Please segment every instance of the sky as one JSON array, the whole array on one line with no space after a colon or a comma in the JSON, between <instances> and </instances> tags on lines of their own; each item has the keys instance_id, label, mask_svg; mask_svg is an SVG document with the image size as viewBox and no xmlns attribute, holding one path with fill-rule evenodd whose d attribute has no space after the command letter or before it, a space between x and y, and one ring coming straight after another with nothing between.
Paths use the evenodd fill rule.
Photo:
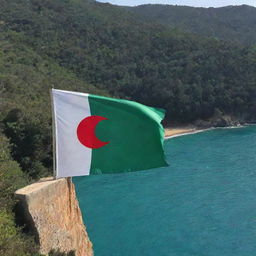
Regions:
<instances>
[{"instance_id":1,"label":"sky","mask_svg":"<svg viewBox=\"0 0 256 256\"><path fill-rule=\"evenodd\" d=\"M100 2L108 2L112 4L119 5L134 6L144 4L163 4L178 5L182 5L198 7L219 7L231 5L240 5L245 4L249 5L254 6L256 7L256 0L97 0Z\"/></svg>"}]
</instances>

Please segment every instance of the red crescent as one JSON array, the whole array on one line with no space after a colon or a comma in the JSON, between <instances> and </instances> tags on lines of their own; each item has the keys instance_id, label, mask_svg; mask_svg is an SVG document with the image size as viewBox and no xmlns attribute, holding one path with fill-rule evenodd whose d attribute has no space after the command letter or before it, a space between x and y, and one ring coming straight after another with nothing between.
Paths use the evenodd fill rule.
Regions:
<instances>
[{"instance_id":1,"label":"red crescent","mask_svg":"<svg viewBox=\"0 0 256 256\"><path fill-rule=\"evenodd\" d=\"M107 118L101 116L97 116L93 115L95 116L90 116L83 119L79 124L77 128L77 137L81 144L89 148L96 149L104 146L110 142L104 142L100 140L96 137L95 130L98 123L103 120L107 120Z\"/></svg>"}]
</instances>

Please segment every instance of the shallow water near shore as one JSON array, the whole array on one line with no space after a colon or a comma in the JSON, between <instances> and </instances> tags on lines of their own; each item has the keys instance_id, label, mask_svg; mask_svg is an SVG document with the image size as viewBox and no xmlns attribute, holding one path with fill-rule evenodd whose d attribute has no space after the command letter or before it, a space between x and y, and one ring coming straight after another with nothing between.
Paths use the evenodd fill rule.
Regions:
<instances>
[{"instance_id":1,"label":"shallow water near shore","mask_svg":"<svg viewBox=\"0 0 256 256\"><path fill-rule=\"evenodd\" d=\"M184 256L235 256L248 256L255 255L256 245L256 126L250 126L245 128L229 129L217 129L195 134L178 137L165 141L166 154L170 167L132 173L79 177L73 178L85 224L94 248L95 256Z\"/></svg>"}]
</instances>

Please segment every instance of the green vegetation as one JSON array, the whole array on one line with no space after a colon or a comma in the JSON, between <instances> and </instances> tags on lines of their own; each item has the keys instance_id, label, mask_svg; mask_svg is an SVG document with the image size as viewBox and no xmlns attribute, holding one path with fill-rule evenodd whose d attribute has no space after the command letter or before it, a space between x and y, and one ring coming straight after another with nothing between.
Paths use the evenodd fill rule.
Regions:
<instances>
[{"instance_id":1,"label":"green vegetation","mask_svg":"<svg viewBox=\"0 0 256 256\"><path fill-rule=\"evenodd\" d=\"M255 61L256 51L254 47L246 48L234 44L213 39L209 39L172 30L163 26L137 21L136 16L121 8L96 2L67 0L43 1L36 0L26 1L18 1L4 2L2 19L3 23L3 31L16 33L24 45L31 47L37 54L51 58L63 67L77 75L81 80L86 81L102 89L108 90L112 95L129 98L150 105L167 109L167 120L181 122L192 122L198 119L206 119L212 117L216 111L245 120L255 120Z\"/></svg>"},{"instance_id":2,"label":"green vegetation","mask_svg":"<svg viewBox=\"0 0 256 256\"><path fill-rule=\"evenodd\" d=\"M14 206L13 192L18 188L40 177L52 174L51 116L49 90L53 87L62 89L73 90L130 99L152 106L167 109L166 123L191 123L201 119L206 120L215 116L228 115L240 121L256 121L256 52L253 23L255 15L248 15L256 10L249 7L237 7L216 10L218 18L211 19L209 14L203 14L204 10L193 9L193 15L187 15L192 9L188 8L178 9L183 15L177 15L174 22L156 17L148 18L154 10L142 9L141 16L124 8L87 0L2 0L0 14L0 127L1 131L0 194L0 233L5 235L0 236L0 253L4 255L35 255L36 248L29 237L23 235L15 225L12 211ZM228 25L228 16L236 17L241 27L237 26L236 34ZM201 11L202 21L194 19ZM237 17L236 13L244 9L248 10ZM178 18L183 19L185 25L181 27ZM233 43L217 39L231 39ZM216 38L206 38L201 35L213 36ZM225 26L219 26L219 22L224 22ZM186 33L182 29L198 34ZM208 12L215 13L210 8Z\"/></svg>"},{"instance_id":3,"label":"green vegetation","mask_svg":"<svg viewBox=\"0 0 256 256\"><path fill-rule=\"evenodd\" d=\"M251 6L244 5L240 6L230 6L219 8L197 8L185 6L163 5L143 5L135 7L123 7L136 15L142 20L149 22L157 22L161 24L169 26L172 28L178 28L182 30L200 35L221 39L226 41L235 42L245 45L252 45L256 43L256 29L255 25L256 21L256 8Z\"/></svg>"},{"instance_id":4,"label":"green vegetation","mask_svg":"<svg viewBox=\"0 0 256 256\"><path fill-rule=\"evenodd\" d=\"M12 210L15 204L15 201L13 197L13 194L15 190L23 186L28 182L28 178L22 171L17 162L12 160L10 153L10 146L7 138L1 133L0 134L0 199L0 255L11 256L37 256L37 248L32 238L22 233L20 228L16 227L14 214L13 214Z\"/></svg>"}]
</instances>

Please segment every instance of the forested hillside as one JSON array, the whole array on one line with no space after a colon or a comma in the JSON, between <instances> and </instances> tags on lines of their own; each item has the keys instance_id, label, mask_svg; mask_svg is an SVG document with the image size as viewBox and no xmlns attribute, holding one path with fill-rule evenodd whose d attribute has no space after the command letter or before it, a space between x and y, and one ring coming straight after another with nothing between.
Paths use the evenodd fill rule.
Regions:
<instances>
[{"instance_id":1,"label":"forested hillside","mask_svg":"<svg viewBox=\"0 0 256 256\"><path fill-rule=\"evenodd\" d=\"M178 28L182 30L200 35L216 38L232 42L236 42L245 45L251 45L256 44L256 8L251 6L244 5L240 6L230 6L219 8L197 8L185 6L161 5L142 5L135 7L123 7L126 9L138 15L139 18L147 22L157 22L171 27L172 28Z\"/></svg>"},{"instance_id":2,"label":"forested hillside","mask_svg":"<svg viewBox=\"0 0 256 256\"><path fill-rule=\"evenodd\" d=\"M253 122L256 118L256 75L256 47L244 47L227 42L197 36L177 31L164 26L138 20L135 15L120 7L84 0L32 0L28 1L22 0L2 1L1 0L1 45L0 60L1 88L3 99L1 115L3 132L10 138L13 148L13 156L32 177L45 174L51 165L51 127L49 93L51 87L84 91L100 94L109 94L113 96L131 99L153 106L167 109L166 122L190 123L200 119L208 119L216 114L221 115L228 114L239 120Z\"/></svg>"},{"instance_id":3,"label":"forested hillside","mask_svg":"<svg viewBox=\"0 0 256 256\"><path fill-rule=\"evenodd\" d=\"M158 25L138 21L135 16L119 7L94 2L66 0L44 1L35 0L27 1L4 1L2 12L2 30L8 32L15 32L23 44L30 47L41 56L48 56L61 66L76 74L82 80L109 91L112 95L134 99L143 103L167 109L167 119L172 121L187 122L192 122L200 118L210 118L216 110L248 120L255 118L255 59L256 53L255 48L244 48L234 44L187 34Z\"/></svg>"}]
</instances>

